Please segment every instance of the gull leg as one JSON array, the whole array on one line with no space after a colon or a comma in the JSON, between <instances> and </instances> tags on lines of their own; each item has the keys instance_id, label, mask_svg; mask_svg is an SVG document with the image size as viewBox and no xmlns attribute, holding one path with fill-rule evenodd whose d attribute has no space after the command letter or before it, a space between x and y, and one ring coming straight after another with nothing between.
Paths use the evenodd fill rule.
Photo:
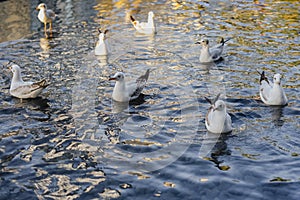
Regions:
<instances>
[{"instance_id":1,"label":"gull leg","mask_svg":"<svg viewBox=\"0 0 300 200\"><path fill-rule=\"evenodd\" d=\"M48 38L47 31L47 25L48 24L44 23L44 29L45 37Z\"/></svg>"},{"instance_id":2,"label":"gull leg","mask_svg":"<svg viewBox=\"0 0 300 200\"><path fill-rule=\"evenodd\" d=\"M50 37L53 37L52 32L52 22L50 22L50 28L49 26L50 32Z\"/></svg>"}]
</instances>

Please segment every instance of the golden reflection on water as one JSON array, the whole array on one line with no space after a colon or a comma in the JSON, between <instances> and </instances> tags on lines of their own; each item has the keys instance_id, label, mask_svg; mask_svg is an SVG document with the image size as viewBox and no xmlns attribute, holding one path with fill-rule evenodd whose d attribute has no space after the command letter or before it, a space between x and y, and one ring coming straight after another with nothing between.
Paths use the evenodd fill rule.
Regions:
<instances>
[{"instance_id":1,"label":"golden reflection on water","mask_svg":"<svg viewBox=\"0 0 300 200\"><path fill-rule=\"evenodd\" d=\"M30 1L19 0L15 0L13 1L6 1L0 2L0 22L1 20L0 27L1 32L0 37L0 42L8 41L13 40L19 39L27 35L31 32L30 27L31 11L32 13Z\"/></svg>"},{"instance_id":2,"label":"golden reflection on water","mask_svg":"<svg viewBox=\"0 0 300 200\"><path fill-rule=\"evenodd\" d=\"M259 3L255 2L252 9L245 10L235 5L232 12L223 12L217 13L224 18L225 23L220 24L220 30L229 30L231 25L240 30L247 32L257 30L261 32L257 37L264 35L268 32L287 33L288 37L293 38L295 33L297 33L297 23L299 23L299 14L297 9L283 7L284 12L279 4L283 4L279 1L274 3L266 1L264 5L254 5ZM105 174L101 171L95 171L87 173L88 177L71 179L68 176L55 174L50 176L46 170L36 168L36 176L42 178L35 182L35 187L37 191L37 196L41 198L46 197L55 199L59 199L67 196L71 199L78 198L81 188L75 184L89 184L82 191L89 192L102 182L105 181ZM30 32L29 26L30 16L30 9L28 5L22 6L23 12L21 16L15 15L17 5L20 5L20 1L10 1L6 2L1 2L2 6L6 3L13 4L8 10L8 16L0 15L0 19L4 22L0 26L1 32L0 41L13 40L22 37ZM84 152L89 151L87 154L88 158L96 162L101 160L101 156L97 157L100 150L99 146L87 144L75 135L70 134L68 137L63 139L59 137L49 141L55 144L55 148L47 150L43 157L44 161L49 162L66 159L64 155L66 151ZM124 23L116 20L120 18L113 16L124 8L125 16L125 23L129 14L141 13L140 7L142 2L141 0L131 2L127 1L101 1L93 8L98 11L98 16L94 19L102 25L111 26ZM194 30L190 27L184 28L193 25L195 29L199 30L206 27L202 24L203 17L200 12L184 13L186 12L176 14L170 17L167 10L159 14L160 26L167 26L163 23L172 23L182 27L186 32ZM161 147L166 144L153 141L136 139L134 140L122 140L125 144L133 146L154 146ZM116 154L110 154L109 151L103 153L103 157L117 159L121 159L125 160L134 158L133 154L116 149L111 150ZM268 45L276 46L280 42L267 43L259 44L244 37L238 35L236 42L240 46L245 46L252 47L264 45L268 48ZM21 159L27 163L31 161L33 153L42 147L32 145L21 151ZM68 170L73 170L86 169L89 165L84 161L75 166L71 163L59 163L55 166ZM222 154L217 151L207 159L215 163L220 170L226 171L230 169L230 165L221 165L218 156ZM191 9L192 4L188 4L184 1L180 3L176 1L168 1L167 4L171 2L171 10L187 10ZM117 190L105 188L103 192L99 193L99 197L106 198L120 197L120 193ZM48 39L40 38L40 46L45 54L49 56L49 51L51 47ZM143 161L148 162L153 162L168 159L168 155L162 154L156 157L143 157ZM137 171L127 171L123 173L135 176L139 179L148 179L152 177ZM254 160L259 159L259 155L241 151L240 154L245 158ZM261 55L268 56L276 56L279 52L269 52L265 49L259 49L258 51ZM14 131L0 135L0 139L16 136L19 132ZM3 167L2 172L20 173L20 169ZM169 117L156 115L152 113L151 117L153 121L165 120ZM219 83L220 75L213 77L217 72L207 76L209 80L203 81L215 80L215 83ZM71 143L63 149L59 151L59 147L64 145L72 137L80 140ZM62 122L70 117L66 115L59 115L53 122ZM179 123L184 123L183 119L174 116L171 121ZM113 145L120 142L117 136L110 141L111 149ZM247 83L241 83L236 87L245 88L249 88L252 86ZM107 58L98 58L103 67L107 64ZM175 110L176 102L167 102L166 105ZM286 150L274 142L264 138L268 142L282 150ZM147 90L155 94L164 92L154 88ZM171 182L164 182L165 187L175 187L176 185ZM182 66L177 65L169 67L179 71ZM273 40L282 37L277 35L269 38L268 40ZM156 61L149 61L147 65L157 65ZM257 119L256 122L265 122L270 119ZM148 105L157 103L153 100L149 99ZM208 178L201 178L199 182L207 182ZM200 10L205 10L206 6L198 5ZM296 82L297 78L291 77L289 81ZM91 135L90 140L96 140L96 135ZM294 1L295 7L299 7L299 1ZM253 49L243 49L243 53L249 52ZM169 128L168 132L176 133L176 130ZM297 85L290 85L289 88L295 88L300 87ZM81 115L87 111L82 111L74 114ZM84 134L89 135L92 130L87 130ZM293 64L298 65L299 61L292 61ZM0 151L5 152L5 147L1 147ZM292 50L298 48L298 46L290 47ZM274 178L274 181L282 181L278 178ZM297 56L296 50L292 55ZM220 87L216 84L211 87ZM21 0L22 4L26 4L26 2ZM152 133L147 133L150 138ZM160 197L160 192L155 194ZM291 155L297 157L297 153ZM246 71L245 74L252 75ZM28 14L23 18L24 13ZM117 113L121 110L117 108ZM161 19L167 19L165 22ZM57 186L57 189L51 190ZM291 63L286 65L292 66ZM71 125L68 129L72 129ZM120 166L112 166L117 168Z\"/></svg>"},{"instance_id":3,"label":"golden reflection on water","mask_svg":"<svg viewBox=\"0 0 300 200\"><path fill-rule=\"evenodd\" d=\"M71 183L71 178L65 175L57 175L53 174L55 175L51 175L51 177L47 177L38 181L38 182L34 184L36 189L37 189L36 193L45 197L56 199L60 199L68 196L68 199L75 199L79 197L80 196L76 192L80 187L76 185ZM53 187L51 192L49 189L49 185L53 185L51 184L55 184L55 191L53 191Z\"/></svg>"}]
</instances>

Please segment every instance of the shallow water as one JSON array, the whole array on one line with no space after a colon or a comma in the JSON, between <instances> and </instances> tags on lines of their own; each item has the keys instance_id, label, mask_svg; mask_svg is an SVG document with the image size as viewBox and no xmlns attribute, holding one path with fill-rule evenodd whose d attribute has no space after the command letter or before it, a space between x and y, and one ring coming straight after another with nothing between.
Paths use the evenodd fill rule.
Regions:
<instances>
[{"instance_id":1,"label":"shallow water","mask_svg":"<svg viewBox=\"0 0 300 200\"><path fill-rule=\"evenodd\" d=\"M1 57L0 124L0 199L109 199L113 198L128 199L272 199L298 199L300 186L299 91L299 50L300 46L299 29L299 1L217 1L203 2L191 1L93 1L52 1L46 5L58 14L54 27L54 38L45 39L42 25L36 18L38 1L0 1L1 17L0 52ZM147 68L151 69L149 80L141 98L129 105L112 102L111 97L114 83L108 81L109 76L120 70L125 72L131 81L143 74ZM8 61L13 61L22 67L25 81L45 78L52 83L37 99L21 101L9 95L11 73L7 68ZM218 92L222 93L233 121L234 131L226 135L211 134L206 131L204 123L205 114L209 106L203 96L214 97ZM289 99L287 107L267 107L259 100L258 87L259 77L256 70L265 70L268 77L276 73L284 74L283 86ZM201 65L198 60L200 46L194 43L206 35L214 45L221 37L232 38L226 45L222 61L213 66ZM155 38L136 34L128 20L130 14L144 21L150 8L155 12L158 32ZM107 59L94 56L93 50L97 37L97 29L100 25L102 29L109 29L108 38L111 53Z\"/></svg>"}]
</instances>

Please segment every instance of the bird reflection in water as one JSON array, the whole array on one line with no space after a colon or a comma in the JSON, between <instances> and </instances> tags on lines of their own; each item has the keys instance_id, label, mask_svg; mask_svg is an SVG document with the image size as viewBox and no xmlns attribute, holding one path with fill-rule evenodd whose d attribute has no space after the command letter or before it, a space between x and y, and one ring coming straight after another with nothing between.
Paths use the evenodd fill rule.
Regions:
<instances>
[{"instance_id":1,"label":"bird reflection in water","mask_svg":"<svg viewBox=\"0 0 300 200\"><path fill-rule=\"evenodd\" d=\"M282 106L271 106L270 109L271 109L272 121L276 127L280 127L283 126L284 122L285 121L281 119L283 116L283 111L284 107Z\"/></svg>"},{"instance_id":2,"label":"bird reflection in water","mask_svg":"<svg viewBox=\"0 0 300 200\"><path fill-rule=\"evenodd\" d=\"M131 116L134 113L130 111L130 106L137 106L142 104L147 101L144 100L145 96L144 94L140 94L138 98L133 100L129 102L119 102L112 100L112 112L113 114L107 122L104 123L108 124L105 133L109 140L112 144L116 144L120 142L119 139L121 128Z\"/></svg>"},{"instance_id":3,"label":"bird reflection in water","mask_svg":"<svg viewBox=\"0 0 300 200\"><path fill-rule=\"evenodd\" d=\"M57 44L55 45L56 44L51 43L51 39L45 38L40 38L40 46L42 50L40 54L41 56L41 57L45 58L49 58L50 56L50 49L52 49L56 46L57 46Z\"/></svg>"},{"instance_id":4,"label":"bird reflection in water","mask_svg":"<svg viewBox=\"0 0 300 200\"><path fill-rule=\"evenodd\" d=\"M215 166L221 170L227 170L231 167L224 165L220 165L224 162L218 158L221 156L226 155L231 155L231 150L227 149L227 145L226 141L229 137L231 135L227 134L217 134L207 131L206 135L203 138L203 139L200 150L199 156L203 159L211 161L217 165Z\"/></svg>"},{"instance_id":5,"label":"bird reflection in water","mask_svg":"<svg viewBox=\"0 0 300 200\"><path fill-rule=\"evenodd\" d=\"M104 55L100 56L96 56L97 59L100 67L103 67L108 65L109 64L108 61L108 56L107 55Z\"/></svg>"}]
</instances>

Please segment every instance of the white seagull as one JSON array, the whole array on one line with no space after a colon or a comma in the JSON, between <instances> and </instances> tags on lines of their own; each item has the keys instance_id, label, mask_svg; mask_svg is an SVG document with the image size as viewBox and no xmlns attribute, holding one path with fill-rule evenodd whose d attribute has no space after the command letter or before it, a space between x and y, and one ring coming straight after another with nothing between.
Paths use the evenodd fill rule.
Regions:
<instances>
[{"instance_id":1,"label":"white seagull","mask_svg":"<svg viewBox=\"0 0 300 200\"><path fill-rule=\"evenodd\" d=\"M52 38L52 23L55 19L56 15L52 10L48 9L45 3L40 3L36 8L36 10L39 10L38 17L39 20L43 23L44 23L44 30L46 38L48 38L47 31L47 23L49 23L50 35Z\"/></svg>"},{"instance_id":2,"label":"white seagull","mask_svg":"<svg viewBox=\"0 0 300 200\"><path fill-rule=\"evenodd\" d=\"M14 64L10 67L10 68L13 74L13 75L10 88L10 94L15 97L22 99L32 98L36 98L42 91L43 89L49 85L49 84L46 83L46 80L42 80L37 82L25 82L22 80L21 71L20 67L18 65Z\"/></svg>"},{"instance_id":3,"label":"white seagull","mask_svg":"<svg viewBox=\"0 0 300 200\"><path fill-rule=\"evenodd\" d=\"M131 22L136 30L138 32L144 34L154 34L156 33L156 29L153 18L154 18L154 14L151 10L148 14L148 21L147 23L143 22L141 22L141 23L133 18L133 16L130 16Z\"/></svg>"},{"instance_id":4,"label":"white seagull","mask_svg":"<svg viewBox=\"0 0 300 200\"><path fill-rule=\"evenodd\" d=\"M219 44L215 45L215 46L210 48L209 45L209 40L207 39L203 39L199 42L196 42L196 44L201 44L202 46L202 48L200 52L200 56L199 59L201 63L207 63L217 61L221 58L221 55L223 51L224 44L232 38L230 38L224 41L224 38L222 38Z\"/></svg>"},{"instance_id":5,"label":"white seagull","mask_svg":"<svg viewBox=\"0 0 300 200\"><path fill-rule=\"evenodd\" d=\"M260 97L263 102L268 105L286 105L288 102L288 100L283 89L280 84L281 82L281 77L283 77L279 74L275 74L273 78L273 83L270 81L268 79L265 75L264 70L262 73L258 72L260 75Z\"/></svg>"},{"instance_id":6,"label":"white seagull","mask_svg":"<svg viewBox=\"0 0 300 200\"><path fill-rule=\"evenodd\" d=\"M138 98L146 83L148 79L150 71L150 69L148 69L145 74L139 77L136 81L136 82L127 83L124 79L125 77L124 73L120 72L118 72L112 77L108 80L116 80L116 83L114 87L112 97L115 101L122 102L128 102L137 98Z\"/></svg>"},{"instance_id":7,"label":"white seagull","mask_svg":"<svg viewBox=\"0 0 300 200\"><path fill-rule=\"evenodd\" d=\"M224 101L218 99L220 95L219 93L216 98L212 100L209 99L205 97L205 98L211 105L211 106L208 111L206 116L205 123L207 130L213 133L228 133L232 131L232 123L230 115L227 113L226 109L226 105Z\"/></svg>"},{"instance_id":8,"label":"white seagull","mask_svg":"<svg viewBox=\"0 0 300 200\"><path fill-rule=\"evenodd\" d=\"M107 46L105 39L106 34L108 31L109 30L105 30L103 33L100 29L98 29L99 33L99 39L96 44L95 51L95 55L100 56L104 56L108 55L108 51Z\"/></svg>"}]
</instances>

